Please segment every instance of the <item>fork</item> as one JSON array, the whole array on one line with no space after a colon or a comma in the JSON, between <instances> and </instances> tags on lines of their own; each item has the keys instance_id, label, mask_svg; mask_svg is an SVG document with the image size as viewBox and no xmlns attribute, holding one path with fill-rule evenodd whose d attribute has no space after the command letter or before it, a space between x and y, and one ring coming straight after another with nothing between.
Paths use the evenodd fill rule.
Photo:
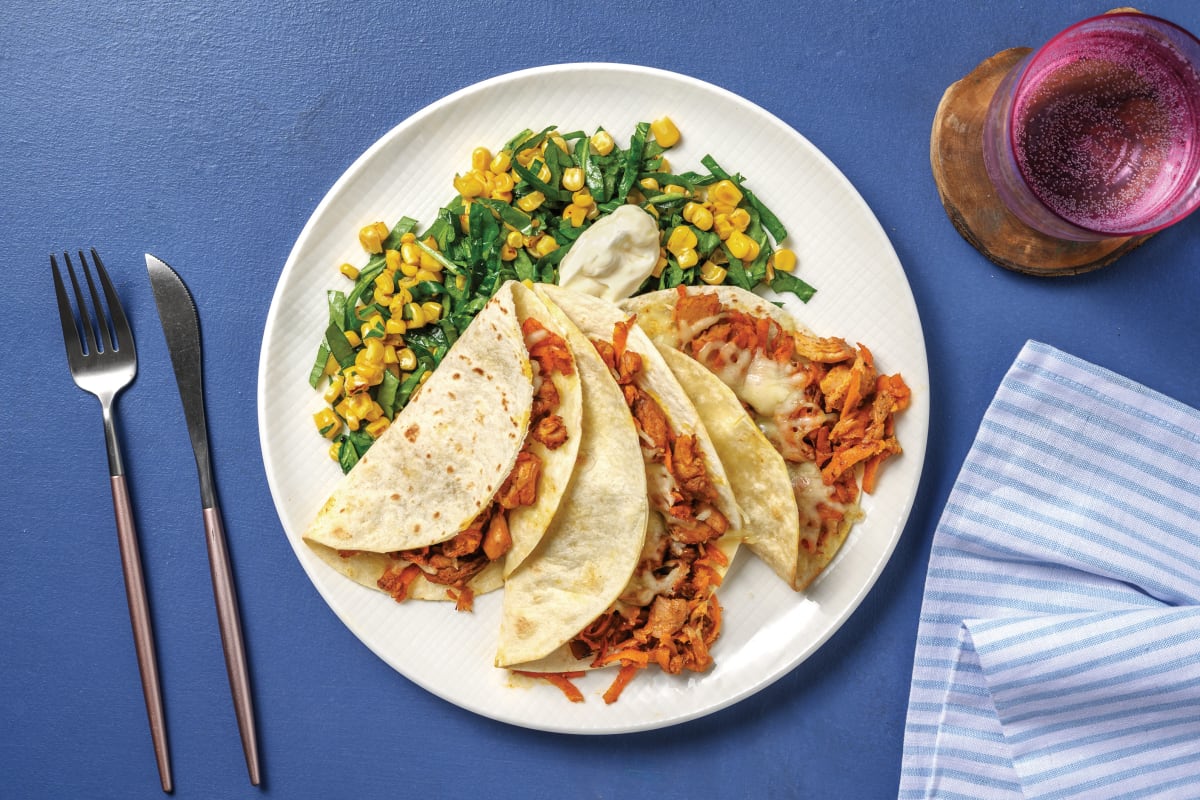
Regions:
<instances>
[{"instance_id":1,"label":"fork","mask_svg":"<svg viewBox=\"0 0 1200 800\"><path fill-rule=\"evenodd\" d=\"M80 269L86 280L92 309L90 313L69 254L64 252L63 257L75 300L73 308L54 254L50 256L57 299L70 372L77 387L98 397L102 411L119 545L142 685L162 788L166 792L173 791L165 722L151 621L132 507L119 447L113 407L117 394L132 382L137 370L136 350L132 331L116 293L94 247L91 252L95 272L103 288L105 301L102 305L85 253L78 251Z\"/></svg>"}]
</instances>

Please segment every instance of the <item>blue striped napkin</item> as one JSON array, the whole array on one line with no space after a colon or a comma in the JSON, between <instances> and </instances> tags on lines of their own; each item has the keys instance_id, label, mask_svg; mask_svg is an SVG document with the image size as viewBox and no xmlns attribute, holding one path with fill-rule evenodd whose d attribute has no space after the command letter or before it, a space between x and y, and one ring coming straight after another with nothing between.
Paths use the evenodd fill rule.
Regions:
<instances>
[{"instance_id":1,"label":"blue striped napkin","mask_svg":"<svg viewBox=\"0 0 1200 800\"><path fill-rule=\"evenodd\" d=\"M1040 343L1028 342L1002 382L962 468L935 533L918 632L902 762L899 798L1200 798L1200 413L1113 373Z\"/></svg>"}]
</instances>

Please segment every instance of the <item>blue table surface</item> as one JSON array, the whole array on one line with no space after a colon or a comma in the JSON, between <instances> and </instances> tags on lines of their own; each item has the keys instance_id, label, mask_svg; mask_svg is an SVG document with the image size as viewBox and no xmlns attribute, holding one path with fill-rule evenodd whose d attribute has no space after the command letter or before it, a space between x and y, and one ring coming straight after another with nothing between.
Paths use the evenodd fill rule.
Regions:
<instances>
[{"instance_id":1,"label":"blue table surface","mask_svg":"<svg viewBox=\"0 0 1200 800\"><path fill-rule=\"evenodd\" d=\"M1200 407L1196 312L1200 291L1200 217L1186 220L1106 269L1069 279L1035 279L992 266L958 236L941 208L928 165L931 120L944 88L1000 48L1038 44L1069 23L1111 7L1104 2L939 2L818 0L806 3L462 3L18 2L0 10L0 259L7 277L0 298L5 394L0 410L3 529L0 576L0 795L16 798L147 798L160 797L122 587L98 408L68 377L47 264L49 252L94 245L106 260L138 331L141 374L118 405L156 627L178 797L762 797L884 798L896 796L913 651L931 535L986 404L1024 341L1037 338ZM681 71L738 93L785 120L827 154L865 197L897 249L920 310L930 362L932 426L919 494L894 557L860 608L825 646L780 681L729 709L677 727L639 734L579 737L529 731L475 716L417 688L367 650L331 612L303 573L277 518L260 458L255 401L259 343L271 294L292 243L327 189L366 147L407 116L456 89L513 69L572 61L620 61ZM242 607L259 722L265 784L250 787L238 741L213 610L194 466L143 263L143 252L158 254L183 272L201 307L211 442ZM1185 0L1145 0L1141 9L1200 30L1200 8Z\"/></svg>"}]
</instances>

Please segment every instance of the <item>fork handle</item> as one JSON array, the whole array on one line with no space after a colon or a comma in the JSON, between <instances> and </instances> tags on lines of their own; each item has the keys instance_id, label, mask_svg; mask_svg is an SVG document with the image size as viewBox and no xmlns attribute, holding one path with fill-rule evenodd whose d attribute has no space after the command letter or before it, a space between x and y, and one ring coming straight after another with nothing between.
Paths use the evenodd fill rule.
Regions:
<instances>
[{"instance_id":1,"label":"fork handle","mask_svg":"<svg viewBox=\"0 0 1200 800\"><path fill-rule=\"evenodd\" d=\"M253 705L237 598L221 515L216 504L203 508L203 513L214 594L228 677L245 758L251 783L256 786L260 784L260 768Z\"/></svg>"},{"instance_id":2,"label":"fork handle","mask_svg":"<svg viewBox=\"0 0 1200 800\"><path fill-rule=\"evenodd\" d=\"M132 506L125 475L111 475L111 484L120 552L139 668L155 753L163 791L171 792L173 787L168 750L167 735L151 620Z\"/></svg>"}]
</instances>

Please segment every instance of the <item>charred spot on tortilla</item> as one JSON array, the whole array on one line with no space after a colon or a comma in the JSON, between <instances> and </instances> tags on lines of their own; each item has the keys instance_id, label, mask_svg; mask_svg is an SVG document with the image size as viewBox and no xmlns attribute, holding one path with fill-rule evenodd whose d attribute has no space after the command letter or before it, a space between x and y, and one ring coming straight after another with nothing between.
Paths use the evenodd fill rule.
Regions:
<instances>
[{"instance_id":1,"label":"charred spot on tortilla","mask_svg":"<svg viewBox=\"0 0 1200 800\"><path fill-rule=\"evenodd\" d=\"M404 430L404 436L411 442L415 442L420 432L420 426L416 423L414 423Z\"/></svg>"},{"instance_id":2,"label":"charred spot on tortilla","mask_svg":"<svg viewBox=\"0 0 1200 800\"><path fill-rule=\"evenodd\" d=\"M393 492L389 497L389 499L393 501L397 501L401 499L401 495L398 493Z\"/></svg>"}]
</instances>

